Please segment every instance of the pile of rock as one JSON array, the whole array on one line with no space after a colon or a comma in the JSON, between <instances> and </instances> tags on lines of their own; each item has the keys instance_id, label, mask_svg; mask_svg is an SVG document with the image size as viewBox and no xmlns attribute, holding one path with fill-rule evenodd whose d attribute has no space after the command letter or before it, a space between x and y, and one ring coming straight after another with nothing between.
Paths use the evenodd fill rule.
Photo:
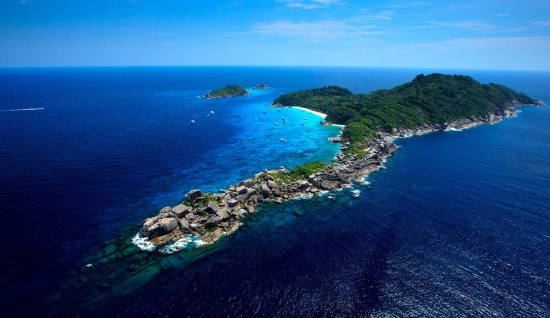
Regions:
<instances>
[{"instance_id":1,"label":"pile of rock","mask_svg":"<svg viewBox=\"0 0 550 318\"><path fill-rule=\"evenodd\" d=\"M223 193L216 194L210 193L205 194L198 190L194 190L187 193L184 202L172 208L168 206L160 210L158 215L142 221L139 225L141 235L148 238L153 245L158 246L163 245L174 239L182 238L186 235L202 235L200 239L208 244L215 241L222 235L230 235L236 231L241 224L238 220L247 213L255 213L255 206L266 201L273 201L277 203L300 196L309 196L317 194L324 190L333 190L345 187L354 181L383 166L381 161L384 156L391 156L397 147L389 141L378 140L369 144L369 155L362 159L354 155L337 157L335 160L343 166L327 166L318 173L311 175L306 179L284 184L276 175L287 173L286 169L273 170L260 172L252 179L248 179L231 186Z\"/></svg>"},{"instance_id":2,"label":"pile of rock","mask_svg":"<svg viewBox=\"0 0 550 318\"><path fill-rule=\"evenodd\" d=\"M190 234L201 235L205 235L210 228L215 232L220 229L222 234L231 235L240 225L240 223L234 222L229 222L233 215L231 213L225 200L223 195L209 194L203 194L199 189L188 192L183 203L172 208L168 206L161 209L158 215L144 220L139 225L141 235L148 238L153 245L157 246L164 245L170 241Z\"/></svg>"}]
</instances>

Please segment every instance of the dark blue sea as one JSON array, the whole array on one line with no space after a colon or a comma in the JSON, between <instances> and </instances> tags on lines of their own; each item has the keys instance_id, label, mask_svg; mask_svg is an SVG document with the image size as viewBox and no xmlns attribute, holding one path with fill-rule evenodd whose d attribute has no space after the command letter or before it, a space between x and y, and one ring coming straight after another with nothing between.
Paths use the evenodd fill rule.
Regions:
<instances>
[{"instance_id":1,"label":"dark blue sea","mask_svg":"<svg viewBox=\"0 0 550 318\"><path fill-rule=\"evenodd\" d=\"M317 160L329 162L340 149L326 138L338 135L341 128L319 126L320 116L287 107L279 113L268 105L281 93L330 85L342 86L360 94L405 83L421 73L466 74L483 83L498 83L550 103L550 72L533 72L315 67L133 67L125 68L0 68L0 224L1 234L0 307L3 316L142 317L550 317L550 107L522 107L518 116L493 125L485 125L458 132L440 132L394 141L401 147L385 164L387 168L370 174L367 186L358 184L329 196L264 205L258 213L247 216L240 231L211 245L188 249L171 255L138 250L130 241L137 232L137 224L166 205L176 206L191 189L218 191L268 168L291 167ZM263 82L272 88L253 92L251 96L216 100L198 98L212 89L235 83L249 88ZM351 190L360 190L359 198L352 197Z\"/></svg>"}]
</instances>

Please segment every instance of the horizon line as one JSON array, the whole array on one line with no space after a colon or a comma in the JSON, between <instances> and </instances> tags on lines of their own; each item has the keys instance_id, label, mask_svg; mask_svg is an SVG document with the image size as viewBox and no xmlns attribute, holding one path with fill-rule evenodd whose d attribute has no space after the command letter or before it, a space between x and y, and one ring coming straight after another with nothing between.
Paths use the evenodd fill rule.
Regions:
<instances>
[{"instance_id":1,"label":"horizon line","mask_svg":"<svg viewBox=\"0 0 550 318\"><path fill-rule=\"evenodd\" d=\"M0 69L9 69L54 68L152 68L203 67L255 67L262 68L269 67L273 68L278 67L286 67L291 68L295 67L308 68L367 68L390 69L418 69L441 70L457 70L480 71L515 71L538 72L550 72L550 69L513 69L491 68L463 68L441 67L404 66L360 66L338 65L244 65L238 65L232 64L228 65L218 64L220 65L207 64L202 65L62 65L40 66L0 66Z\"/></svg>"}]
</instances>

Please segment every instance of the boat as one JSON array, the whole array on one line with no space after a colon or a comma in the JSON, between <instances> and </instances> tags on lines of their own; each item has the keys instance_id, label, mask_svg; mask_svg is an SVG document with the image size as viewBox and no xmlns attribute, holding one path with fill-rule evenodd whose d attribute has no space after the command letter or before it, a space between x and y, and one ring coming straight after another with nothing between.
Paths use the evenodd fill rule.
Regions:
<instances>
[{"instance_id":1,"label":"boat","mask_svg":"<svg viewBox=\"0 0 550 318\"><path fill-rule=\"evenodd\" d=\"M257 118L254 118L255 121L257 121Z\"/></svg>"},{"instance_id":2,"label":"boat","mask_svg":"<svg viewBox=\"0 0 550 318\"><path fill-rule=\"evenodd\" d=\"M276 121L275 125L277 126L278 124Z\"/></svg>"},{"instance_id":3,"label":"boat","mask_svg":"<svg viewBox=\"0 0 550 318\"><path fill-rule=\"evenodd\" d=\"M214 111L212 111L211 110L210 115L213 115L214 113Z\"/></svg>"},{"instance_id":4,"label":"boat","mask_svg":"<svg viewBox=\"0 0 550 318\"><path fill-rule=\"evenodd\" d=\"M281 138L280 141L282 142L286 142L286 139L285 138Z\"/></svg>"},{"instance_id":5,"label":"boat","mask_svg":"<svg viewBox=\"0 0 550 318\"><path fill-rule=\"evenodd\" d=\"M193 124L196 122L193 120L191 120L190 123Z\"/></svg>"}]
</instances>

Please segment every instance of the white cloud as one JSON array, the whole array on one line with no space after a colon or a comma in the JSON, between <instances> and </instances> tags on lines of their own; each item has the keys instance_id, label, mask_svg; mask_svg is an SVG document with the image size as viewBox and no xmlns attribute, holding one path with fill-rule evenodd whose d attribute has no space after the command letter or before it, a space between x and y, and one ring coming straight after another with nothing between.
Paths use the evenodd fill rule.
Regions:
<instances>
[{"instance_id":1,"label":"white cloud","mask_svg":"<svg viewBox=\"0 0 550 318\"><path fill-rule=\"evenodd\" d=\"M298 8L310 10L312 9L323 8L327 7L331 5L336 4L342 5L342 3L338 0L275 0L278 2L285 3L287 7L294 8Z\"/></svg>"},{"instance_id":2,"label":"white cloud","mask_svg":"<svg viewBox=\"0 0 550 318\"><path fill-rule=\"evenodd\" d=\"M388 11L384 11L375 15L368 16L368 18L374 19L377 20L392 20L392 17L395 13L395 11L391 10L386 10Z\"/></svg>"},{"instance_id":3,"label":"white cloud","mask_svg":"<svg viewBox=\"0 0 550 318\"><path fill-rule=\"evenodd\" d=\"M475 31L483 31L492 30L497 27L493 25L481 20L474 20L472 21L466 21L450 22L430 21L426 21L433 27L447 27L460 28L467 29Z\"/></svg>"},{"instance_id":4,"label":"white cloud","mask_svg":"<svg viewBox=\"0 0 550 318\"><path fill-rule=\"evenodd\" d=\"M494 37L490 38L461 38L434 43L415 43L402 45L405 47L423 49L504 49L550 49L550 37Z\"/></svg>"},{"instance_id":5,"label":"white cloud","mask_svg":"<svg viewBox=\"0 0 550 318\"><path fill-rule=\"evenodd\" d=\"M537 21L532 24L534 24L542 26L550 26L550 21Z\"/></svg>"},{"instance_id":6,"label":"white cloud","mask_svg":"<svg viewBox=\"0 0 550 318\"><path fill-rule=\"evenodd\" d=\"M157 32L153 32L149 33L152 35L163 36L170 36L177 35L177 33L173 33Z\"/></svg>"},{"instance_id":7,"label":"white cloud","mask_svg":"<svg viewBox=\"0 0 550 318\"><path fill-rule=\"evenodd\" d=\"M410 2L412 3L399 4L389 5L388 8L394 8L398 9L403 8L413 8L426 6L431 5L431 3L423 2Z\"/></svg>"},{"instance_id":8,"label":"white cloud","mask_svg":"<svg viewBox=\"0 0 550 318\"><path fill-rule=\"evenodd\" d=\"M284 21L275 21L267 23L257 23L247 34L261 35L268 36L286 38L296 38L308 42L332 42L342 40L356 40L361 37L378 34L387 33L376 29L376 27L371 25L355 25L345 21L327 20L312 22L292 22Z\"/></svg>"}]
</instances>

